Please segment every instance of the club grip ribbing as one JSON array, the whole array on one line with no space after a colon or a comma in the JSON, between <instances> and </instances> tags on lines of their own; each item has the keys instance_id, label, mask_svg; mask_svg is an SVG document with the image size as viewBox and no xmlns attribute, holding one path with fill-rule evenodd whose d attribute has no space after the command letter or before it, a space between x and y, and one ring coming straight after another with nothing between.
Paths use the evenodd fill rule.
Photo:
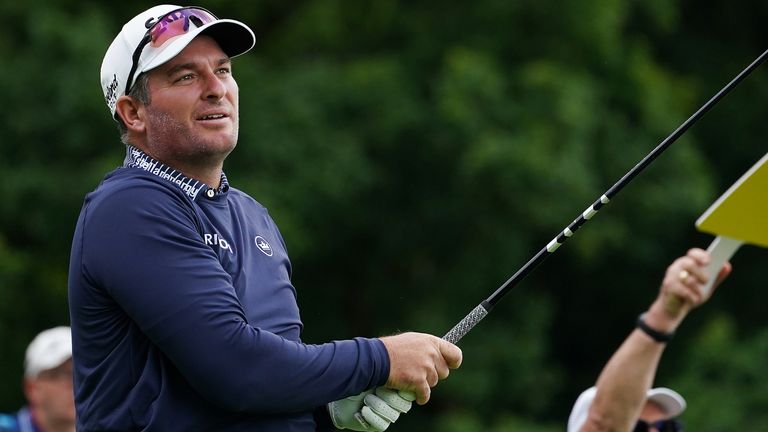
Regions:
<instances>
[{"instance_id":1,"label":"club grip ribbing","mask_svg":"<svg viewBox=\"0 0 768 432\"><path fill-rule=\"evenodd\" d=\"M464 318L451 329L443 338L443 339L455 344L489 313L489 309L485 308L484 301L475 308Z\"/></svg>"}]
</instances>

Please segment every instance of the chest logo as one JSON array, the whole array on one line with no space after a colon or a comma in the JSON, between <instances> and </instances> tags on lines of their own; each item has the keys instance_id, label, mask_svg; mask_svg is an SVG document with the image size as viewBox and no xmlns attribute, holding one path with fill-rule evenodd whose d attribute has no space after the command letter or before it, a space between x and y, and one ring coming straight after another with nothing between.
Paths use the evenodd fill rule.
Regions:
<instances>
[{"instance_id":1,"label":"chest logo","mask_svg":"<svg viewBox=\"0 0 768 432\"><path fill-rule=\"evenodd\" d=\"M256 245L259 250L266 255L271 257L273 255L273 251L271 247L267 241L262 237L257 235L254 239Z\"/></svg>"}]
</instances>

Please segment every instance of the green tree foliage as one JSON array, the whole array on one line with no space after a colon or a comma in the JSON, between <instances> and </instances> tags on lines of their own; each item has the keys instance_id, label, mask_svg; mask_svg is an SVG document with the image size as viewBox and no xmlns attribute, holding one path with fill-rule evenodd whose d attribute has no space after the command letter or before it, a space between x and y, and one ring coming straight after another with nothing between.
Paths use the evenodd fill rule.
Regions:
<instances>
[{"instance_id":1,"label":"green tree foliage","mask_svg":"<svg viewBox=\"0 0 768 432\"><path fill-rule=\"evenodd\" d=\"M768 378L768 373L764 366L764 360L768 354L768 330L759 329L746 335L739 335L734 318L724 314L718 314L698 329L689 344L690 348L674 367L679 373L669 381L684 394L696 395L686 416L688 425L691 430L731 430L735 427L739 428L760 427L768 423L768 415L764 409L768 402L768 392L763 384Z\"/></svg>"},{"instance_id":2,"label":"green tree foliage","mask_svg":"<svg viewBox=\"0 0 768 432\"><path fill-rule=\"evenodd\" d=\"M584 0L559 2L484 0L465 2L311 0L255 3L218 0L203 4L221 16L238 18L256 29L258 48L233 62L241 100L241 140L225 167L231 182L266 205L281 228L292 257L307 342L409 330L443 334L503 282L765 48L762 22L768 7L756 1L733 8L727 2ZM466 362L433 392L433 401L398 420L397 430L562 431L575 396L594 381L608 358L656 294L665 266L691 246L705 247L712 238L695 232L694 219L764 152L766 73L759 70L689 131L567 243L509 294L496 310L461 342ZM84 195L95 187L103 174L121 163L123 150L99 90L98 72L104 51L122 24L151 3L143 1L119 6L93 1L46 0L32 6L2 2L0 88L7 101L0 123L0 193L0 380L8 384L0 391L0 409L10 410L22 403L19 381L24 346L38 330L67 321L66 276L71 235ZM688 423L697 430L766 429L768 419L755 414L765 409L767 381L760 366L766 355L759 269L766 252L747 246L734 260L735 273L715 299L686 324L666 354L659 383L678 386L689 397Z\"/></svg>"}]
</instances>

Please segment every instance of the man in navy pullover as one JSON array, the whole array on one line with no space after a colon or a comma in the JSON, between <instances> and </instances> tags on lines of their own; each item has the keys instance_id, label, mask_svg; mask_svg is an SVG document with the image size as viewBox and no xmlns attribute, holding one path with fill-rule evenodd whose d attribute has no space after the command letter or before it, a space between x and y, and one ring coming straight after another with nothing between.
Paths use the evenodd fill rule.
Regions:
<instances>
[{"instance_id":1,"label":"man in navy pullover","mask_svg":"<svg viewBox=\"0 0 768 432\"><path fill-rule=\"evenodd\" d=\"M382 430L410 407L409 394L420 404L428 402L430 389L461 363L461 351L455 346L432 335L407 333L379 338L358 338L311 345L300 342L301 322L294 289L290 280L291 266L281 234L263 205L231 186L222 170L224 160L236 145L238 132L238 87L232 75L231 58L249 51L256 42L252 31L242 22L218 19L203 8L160 5L143 12L127 23L106 52L101 71L102 91L128 150L123 166L106 175L100 186L86 197L74 234L69 275L69 300L72 325L75 399L79 431L198 431L316 431L317 411L332 419L336 427L357 430Z\"/></svg>"}]
</instances>

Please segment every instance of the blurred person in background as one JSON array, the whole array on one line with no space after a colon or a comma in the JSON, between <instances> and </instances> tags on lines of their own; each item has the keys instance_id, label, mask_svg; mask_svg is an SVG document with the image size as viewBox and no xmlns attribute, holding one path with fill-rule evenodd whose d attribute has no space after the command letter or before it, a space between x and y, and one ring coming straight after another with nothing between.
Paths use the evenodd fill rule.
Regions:
<instances>
[{"instance_id":1,"label":"blurred person in background","mask_svg":"<svg viewBox=\"0 0 768 432\"><path fill-rule=\"evenodd\" d=\"M674 390L665 387L651 388L661 356L676 330L690 311L706 302L711 296L715 288L731 271L731 263L726 263L719 272L712 290L705 295L701 290L709 278L706 271L710 256L705 250L695 248L688 251L686 255L678 258L667 268L658 296L647 311L638 317L636 327L613 355L602 371L595 386L586 390L579 396L572 409L567 426L567 432L645 431L678 432L683 430L683 423L676 418L686 409L686 400Z\"/></svg>"},{"instance_id":2,"label":"blurred person in background","mask_svg":"<svg viewBox=\"0 0 768 432\"><path fill-rule=\"evenodd\" d=\"M75 412L72 382L72 351L70 327L61 326L46 330L38 334L29 345L26 351L24 367L23 391L28 404L14 414L0 414L0 432L75 432Z\"/></svg>"}]
</instances>

